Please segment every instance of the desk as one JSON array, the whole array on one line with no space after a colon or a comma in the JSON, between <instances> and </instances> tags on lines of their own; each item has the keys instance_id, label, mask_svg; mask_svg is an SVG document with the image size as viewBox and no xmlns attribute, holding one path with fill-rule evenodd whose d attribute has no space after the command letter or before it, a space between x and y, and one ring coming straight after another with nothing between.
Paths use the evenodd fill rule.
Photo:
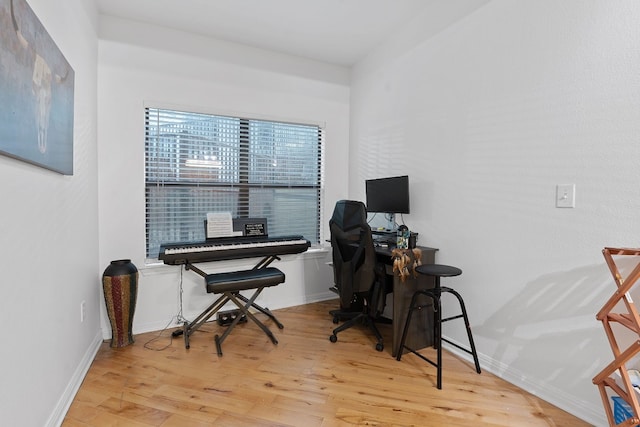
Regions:
<instances>
[{"instance_id":1,"label":"desk","mask_svg":"<svg viewBox=\"0 0 640 427\"><path fill-rule=\"evenodd\" d=\"M375 246L379 261L387 264L387 274L393 277L393 306L392 329L392 357L396 356L399 348L407 313L413 294L418 290L432 288L436 285L433 278L421 275L416 278L412 275L406 278L405 282L401 281L399 275L393 275L391 253L392 247ZM433 321L433 311L430 307L414 313L409 331L406 338L406 345L417 350L433 345L433 330L431 326ZM435 264L435 254L438 249L428 247L418 246L422 251L422 264Z\"/></svg>"}]
</instances>

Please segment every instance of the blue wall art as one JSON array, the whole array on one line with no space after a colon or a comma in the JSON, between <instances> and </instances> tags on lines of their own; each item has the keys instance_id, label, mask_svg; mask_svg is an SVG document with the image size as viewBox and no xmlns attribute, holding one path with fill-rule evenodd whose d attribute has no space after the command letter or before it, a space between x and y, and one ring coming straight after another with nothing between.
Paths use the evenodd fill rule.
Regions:
<instances>
[{"instance_id":1,"label":"blue wall art","mask_svg":"<svg viewBox=\"0 0 640 427\"><path fill-rule=\"evenodd\" d=\"M73 175L74 71L25 0L0 0L0 153L24 161L67 175Z\"/></svg>"}]
</instances>

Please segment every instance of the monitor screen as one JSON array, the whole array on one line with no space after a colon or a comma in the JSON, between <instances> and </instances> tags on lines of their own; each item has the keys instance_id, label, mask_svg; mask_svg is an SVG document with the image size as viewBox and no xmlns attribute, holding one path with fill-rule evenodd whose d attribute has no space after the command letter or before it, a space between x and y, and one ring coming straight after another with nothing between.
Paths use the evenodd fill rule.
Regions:
<instances>
[{"instance_id":1,"label":"monitor screen","mask_svg":"<svg viewBox=\"0 0 640 427\"><path fill-rule=\"evenodd\" d=\"M401 176L377 179L366 180L366 206L368 212L385 213L394 213L410 214L409 191L409 179L407 175Z\"/></svg>"}]
</instances>

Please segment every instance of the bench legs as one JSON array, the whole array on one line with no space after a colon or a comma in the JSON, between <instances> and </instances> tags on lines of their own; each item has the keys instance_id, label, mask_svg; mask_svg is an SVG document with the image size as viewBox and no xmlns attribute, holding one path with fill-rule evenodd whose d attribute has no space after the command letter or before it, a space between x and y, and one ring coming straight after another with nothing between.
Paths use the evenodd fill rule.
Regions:
<instances>
[{"instance_id":1,"label":"bench legs","mask_svg":"<svg viewBox=\"0 0 640 427\"><path fill-rule=\"evenodd\" d=\"M271 311L264 307L259 306L255 301L264 288L258 288L250 298L248 298L238 292L226 292L218 297L218 299L200 314L197 318L190 322L184 322L182 329L175 330L171 335L175 337L180 335L184 335L185 348L190 349L190 336L230 301L233 302L246 317L250 319L269 337L273 344L278 344L278 341L268 327L257 318L248 310L252 307L270 318L280 329L284 328L283 324L279 321ZM222 343L240 321L242 315L236 317L221 336L215 335L214 339L215 341L218 355L222 357L222 352L221 347Z\"/></svg>"},{"instance_id":2,"label":"bench legs","mask_svg":"<svg viewBox=\"0 0 640 427\"><path fill-rule=\"evenodd\" d=\"M277 325L279 329L283 329L284 327L282 323L278 320L268 308L259 306L252 301L251 306L267 316ZM235 296L246 303L249 303L249 299L239 293L238 292ZM256 300L253 297L252 300ZM261 288L259 292L261 292Z\"/></svg>"},{"instance_id":3,"label":"bench legs","mask_svg":"<svg viewBox=\"0 0 640 427\"><path fill-rule=\"evenodd\" d=\"M251 270L246 270L211 274L207 274L191 264L185 267L192 270L204 278L207 293L213 293L220 296L192 322L184 322L182 329L176 330L172 333L172 336L184 335L185 346L188 350L190 335L194 332L229 302L233 302L241 312L232 322L221 336L214 335L218 355L222 356L221 344L243 317L251 319L269 338L273 344L278 344L277 340L271 331L248 310L253 308L269 317L280 329L284 327L268 309L254 303L264 288L278 285L286 280L284 273L276 268L266 266L274 259L268 256L255 268ZM253 290L253 294L249 299L239 292Z\"/></svg>"},{"instance_id":4,"label":"bench legs","mask_svg":"<svg viewBox=\"0 0 640 427\"><path fill-rule=\"evenodd\" d=\"M250 312L249 308L253 307L265 314L275 322L280 329L284 327L269 310L258 305L254 302L264 288L259 288L254 293L249 300L238 292L225 292L224 296L227 301L232 301L246 317L250 319L259 326L262 330L270 339L275 346L278 342L273 334L266 325L265 325ZM232 322L222 336L215 335L214 339L215 341L218 356L222 356L222 352L221 347L222 343L239 322L242 317L240 314ZM241 300L245 302L244 305Z\"/></svg>"},{"instance_id":5,"label":"bench legs","mask_svg":"<svg viewBox=\"0 0 640 427\"><path fill-rule=\"evenodd\" d=\"M225 305L228 300L225 295L221 295L218 299L200 314L197 318L190 322L184 322L182 329L176 330L171 335L175 337L180 335L184 335L185 346L186 350L190 348L189 337L194 332L203 324L209 320L218 311Z\"/></svg>"}]
</instances>

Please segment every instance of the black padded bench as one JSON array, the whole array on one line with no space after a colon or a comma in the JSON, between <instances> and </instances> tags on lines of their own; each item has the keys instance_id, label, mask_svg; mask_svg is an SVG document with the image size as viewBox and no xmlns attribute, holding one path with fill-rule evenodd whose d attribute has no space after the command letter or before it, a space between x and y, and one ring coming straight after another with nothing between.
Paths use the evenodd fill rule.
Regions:
<instances>
[{"instance_id":1,"label":"black padded bench","mask_svg":"<svg viewBox=\"0 0 640 427\"><path fill-rule=\"evenodd\" d=\"M277 268L271 267L265 267L248 270L210 274L204 276L207 293L221 294L219 298L193 321L183 325L183 333L185 340L185 347L189 348L189 336L224 306L229 301L233 302L241 312L226 329L222 336L215 335L215 341L218 355L222 356L221 346L223 342L244 315L258 325L274 344L278 343L277 339L269 329L248 310L253 307L273 320L280 329L284 327L268 309L258 305L254 302L264 288L278 285L285 281L285 274ZM249 299L239 292L254 289L256 290Z\"/></svg>"}]
</instances>

